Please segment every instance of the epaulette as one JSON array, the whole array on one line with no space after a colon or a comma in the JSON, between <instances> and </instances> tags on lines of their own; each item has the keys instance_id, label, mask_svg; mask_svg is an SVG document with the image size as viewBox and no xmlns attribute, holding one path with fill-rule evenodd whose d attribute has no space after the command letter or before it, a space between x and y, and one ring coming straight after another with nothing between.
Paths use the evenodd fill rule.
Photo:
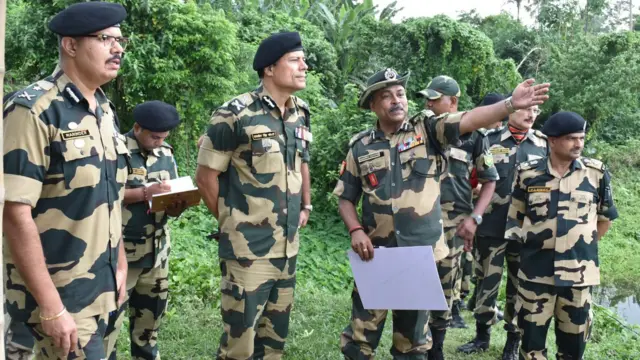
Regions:
<instances>
[{"instance_id":1,"label":"epaulette","mask_svg":"<svg viewBox=\"0 0 640 360\"><path fill-rule=\"evenodd\" d=\"M14 103L28 108L32 108L39 98L43 95L48 91L54 87L54 83L45 80L41 80L28 86L26 88L16 92L12 99Z\"/></svg>"},{"instance_id":2,"label":"epaulette","mask_svg":"<svg viewBox=\"0 0 640 360\"><path fill-rule=\"evenodd\" d=\"M295 96L293 97L296 104L301 108L302 108L307 111L310 111L310 107L309 106L305 101L298 97Z\"/></svg>"},{"instance_id":3,"label":"epaulette","mask_svg":"<svg viewBox=\"0 0 640 360\"><path fill-rule=\"evenodd\" d=\"M535 159L527 161L526 161L519 164L517 168L518 170L527 171L525 170L530 170L536 167L537 167L540 162L540 159Z\"/></svg>"},{"instance_id":4,"label":"epaulette","mask_svg":"<svg viewBox=\"0 0 640 360\"><path fill-rule=\"evenodd\" d=\"M546 139L547 139L547 136L539 130L534 130L534 135L541 138Z\"/></svg>"},{"instance_id":5,"label":"epaulette","mask_svg":"<svg viewBox=\"0 0 640 360\"><path fill-rule=\"evenodd\" d=\"M371 133L372 130L371 129L367 129L367 130L362 131L355 135L350 139L348 147L351 148L355 143Z\"/></svg>"},{"instance_id":6,"label":"epaulette","mask_svg":"<svg viewBox=\"0 0 640 360\"><path fill-rule=\"evenodd\" d=\"M427 109L423 109L409 119L409 122L415 126L417 123L425 119L428 119L432 117L435 117L435 113L432 111Z\"/></svg>"},{"instance_id":7,"label":"epaulette","mask_svg":"<svg viewBox=\"0 0 640 360\"><path fill-rule=\"evenodd\" d=\"M598 170L604 172L606 169L606 167L602 161L596 159L588 158L582 158L583 163L587 166Z\"/></svg>"},{"instance_id":8,"label":"epaulette","mask_svg":"<svg viewBox=\"0 0 640 360\"><path fill-rule=\"evenodd\" d=\"M237 115L241 112L252 102L252 98L250 93L247 93L240 95L226 103L226 108L236 115Z\"/></svg>"}]
</instances>

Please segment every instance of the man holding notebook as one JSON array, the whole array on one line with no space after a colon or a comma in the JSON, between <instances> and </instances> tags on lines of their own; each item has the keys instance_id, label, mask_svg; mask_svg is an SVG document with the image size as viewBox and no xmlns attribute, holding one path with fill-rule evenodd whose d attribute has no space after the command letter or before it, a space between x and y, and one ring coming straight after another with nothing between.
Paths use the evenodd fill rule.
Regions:
<instances>
[{"instance_id":1,"label":"man holding notebook","mask_svg":"<svg viewBox=\"0 0 640 360\"><path fill-rule=\"evenodd\" d=\"M131 157L122 210L123 221L123 238L130 271L127 277L127 298L114 316L118 316L114 327L107 330L109 345L108 349L116 349L115 345L127 306L131 307L130 316L131 357L142 359L159 359L157 340L160 323L167 304L168 278L168 259L170 244L167 224L168 216L179 216L187 206L184 202L171 204L166 211L150 212L149 202L155 194L171 191L170 186L165 181L177 179L177 167L171 146L164 141L171 130L178 126L180 119L175 107L160 101L149 101L136 106L133 112L135 123L132 129L125 135L126 141Z\"/></svg>"}]
</instances>

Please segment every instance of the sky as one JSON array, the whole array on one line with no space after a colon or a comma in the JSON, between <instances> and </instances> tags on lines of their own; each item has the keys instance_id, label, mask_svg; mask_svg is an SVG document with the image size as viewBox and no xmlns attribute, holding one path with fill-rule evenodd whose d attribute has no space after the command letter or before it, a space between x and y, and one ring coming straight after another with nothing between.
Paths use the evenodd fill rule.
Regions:
<instances>
[{"instance_id":1,"label":"sky","mask_svg":"<svg viewBox=\"0 0 640 360\"><path fill-rule=\"evenodd\" d=\"M503 10L511 13L515 17L517 12L515 4L507 4L507 0L397 0L398 7L404 8L393 21L400 21L405 18L410 17L418 17L422 16L429 17L439 14L444 14L455 19L460 11L469 11L475 8L478 13L483 17L490 15L498 14ZM524 25L531 25L533 21L524 7L521 10L521 18ZM379 5L379 9L383 8L394 0L374 0L374 4Z\"/></svg>"}]
</instances>

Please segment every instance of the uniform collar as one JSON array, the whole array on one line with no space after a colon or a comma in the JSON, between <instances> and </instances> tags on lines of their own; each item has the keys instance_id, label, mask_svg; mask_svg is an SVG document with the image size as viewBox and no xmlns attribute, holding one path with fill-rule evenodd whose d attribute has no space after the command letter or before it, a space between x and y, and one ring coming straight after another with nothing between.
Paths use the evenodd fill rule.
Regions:
<instances>
[{"instance_id":1,"label":"uniform collar","mask_svg":"<svg viewBox=\"0 0 640 360\"><path fill-rule=\"evenodd\" d=\"M85 98L78 88L58 65L52 75L53 82L63 96L67 101L69 107L71 107L81 103L86 100ZM101 88L97 88L95 95L98 105L102 107L106 103L108 108L108 101L106 96Z\"/></svg>"},{"instance_id":2,"label":"uniform collar","mask_svg":"<svg viewBox=\"0 0 640 360\"><path fill-rule=\"evenodd\" d=\"M383 140L387 138L385 134L380 128L379 120L378 120L375 127L372 131L370 135L372 141L377 139L379 140ZM405 119L395 134L397 134L403 132L409 132L414 130L414 125L408 120L410 119Z\"/></svg>"},{"instance_id":3,"label":"uniform collar","mask_svg":"<svg viewBox=\"0 0 640 360\"><path fill-rule=\"evenodd\" d=\"M500 140L503 141L513 137L513 135L509 128L508 124L507 124L503 126L503 131ZM527 139L533 141L535 136L535 130L532 128L528 130L526 135L523 141Z\"/></svg>"},{"instance_id":4,"label":"uniform collar","mask_svg":"<svg viewBox=\"0 0 640 360\"><path fill-rule=\"evenodd\" d=\"M558 178L562 178L570 175L574 172L585 168L584 162L580 159L581 158L573 160L566 175L557 173L552 167L551 162L551 158L549 155L546 161L542 162L541 166L543 166L547 172L553 176Z\"/></svg>"},{"instance_id":5,"label":"uniform collar","mask_svg":"<svg viewBox=\"0 0 640 360\"><path fill-rule=\"evenodd\" d=\"M276 103L265 87L262 85L255 90L256 95L263 106L270 111L277 111L279 114L279 110ZM285 104L285 112L289 113L296 111L296 106L292 95L287 100Z\"/></svg>"}]
</instances>

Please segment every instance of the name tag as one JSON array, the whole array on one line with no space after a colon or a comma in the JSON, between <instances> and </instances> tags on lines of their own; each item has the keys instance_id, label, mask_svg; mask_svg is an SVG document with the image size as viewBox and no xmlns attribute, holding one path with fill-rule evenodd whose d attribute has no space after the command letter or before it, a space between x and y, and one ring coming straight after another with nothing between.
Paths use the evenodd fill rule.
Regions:
<instances>
[{"instance_id":1,"label":"name tag","mask_svg":"<svg viewBox=\"0 0 640 360\"><path fill-rule=\"evenodd\" d=\"M89 137L90 133L88 129L83 129L85 130L79 130L65 131L61 132L61 136L63 140L69 140L82 138Z\"/></svg>"},{"instance_id":2,"label":"name tag","mask_svg":"<svg viewBox=\"0 0 640 360\"><path fill-rule=\"evenodd\" d=\"M549 187L537 186L531 186L527 188L527 192L530 193L547 193L551 191L551 188Z\"/></svg>"},{"instance_id":3,"label":"name tag","mask_svg":"<svg viewBox=\"0 0 640 360\"><path fill-rule=\"evenodd\" d=\"M508 154L510 153L510 149L502 147L497 147L495 148L491 148L490 151L492 155L503 155Z\"/></svg>"},{"instance_id":4,"label":"name tag","mask_svg":"<svg viewBox=\"0 0 640 360\"><path fill-rule=\"evenodd\" d=\"M372 153L358 157L358 162L361 163L369 161L382 157L384 154L383 150L378 152Z\"/></svg>"},{"instance_id":5,"label":"name tag","mask_svg":"<svg viewBox=\"0 0 640 360\"><path fill-rule=\"evenodd\" d=\"M132 174L134 175L145 176L146 174L146 170L142 168L133 168L132 170Z\"/></svg>"},{"instance_id":6,"label":"name tag","mask_svg":"<svg viewBox=\"0 0 640 360\"><path fill-rule=\"evenodd\" d=\"M263 139L272 138L276 136L276 132L265 132L263 133L252 134L251 136L252 140L259 140Z\"/></svg>"}]
</instances>

